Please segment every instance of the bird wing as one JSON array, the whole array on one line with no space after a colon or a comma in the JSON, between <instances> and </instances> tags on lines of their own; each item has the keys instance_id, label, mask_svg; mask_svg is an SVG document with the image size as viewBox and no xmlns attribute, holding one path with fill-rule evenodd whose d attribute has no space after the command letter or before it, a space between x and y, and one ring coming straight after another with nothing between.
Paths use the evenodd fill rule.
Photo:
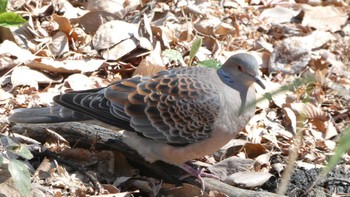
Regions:
<instances>
[{"instance_id":1,"label":"bird wing","mask_svg":"<svg viewBox=\"0 0 350 197\"><path fill-rule=\"evenodd\" d=\"M85 91L67 93L54 98L55 101L66 107L87 115L106 123L125 129L136 132L142 136L148 138L173 145L181 146L200 141L209 138L214 122L220 111L220 97L218 84L213 82L208 76L213 71L205 68L192 67L190 68L174 69L160 72L156 75L152 77L138 77L117 81L105 88Z\"/></svg>"}]
</instances>

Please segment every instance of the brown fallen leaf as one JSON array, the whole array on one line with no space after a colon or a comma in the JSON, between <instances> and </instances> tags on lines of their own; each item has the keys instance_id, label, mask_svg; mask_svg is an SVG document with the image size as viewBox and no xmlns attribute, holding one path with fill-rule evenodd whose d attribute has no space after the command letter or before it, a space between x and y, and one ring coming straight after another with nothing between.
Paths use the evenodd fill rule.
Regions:
<instances>
[{"instance_id":1,"label":"brown fallen leaf","mask_svg":"<svg viewBox=\"0 0 350 197\"><path fill-rule=\"evenodd\" d=\"M114 46L109 49L103 50L101 51L101 55L104 59L109 60L117 60L121 58L127 54L135 49L136 49L139 44L139 39L136 38L132 36L131 37L120 42Z\"/></svg>"},{"instance_id":2,"label":"brown fallen leaf","mask_svg":"<svg viewBox=\"0 0 350 197\"><path fill-rule=\"evenodd\" d=\"M150 178L128 178L126 181L119 185L119 187L123 188L125 190L129 191L133 191L137 190L143 193L147 193L151 196L156 196L159 192L161 185L157 180Z\"/></svg>"},{"instance_id":3,"label":"brown fallen leaf","mask_svg":"<svg viewBox=\"0 0 350 197\"><path fill-rule=\"evenodd\" d=\"M245 159L233 156L223 160L215 164L208 167L207 169L213 174L217 176L221 179L225 179L230 175L237 172L247 171L253 169L254 161L255 160L249 159Z\"/></svg>"},{"instance_id":4,"label":"brown fallen leaf","mask_svg":"<svg viewBox=\"0 0 350 197\"><path fill-rule=\"evenodd\" d=\"M95 34L93 38L92 43L95 49L99 51L102 51L102 55L105 59L109 60L113 60L118 59L135 49L139 43L139 36L138 31L137 24L129 23L119 20L114 20L103 24L99 27Z\"/></svg>"},{"instance_id":5,"label":"brown fallen leaf","mask_svg":"<svg viewBox=\"0 0 350 197\"><path fill-rule=\"evenodd\" d=\"M137 37L138 35L138 29L136 24L129 23L119 20L114 20L108 22L101 25L96 32L96 33L93 38L92 43L96 50L99 50L108 49L116 45L121 42L131 38L133 37ZM124 27L122 28L119 27Z\"/></svg>"},{"instance_id":6,"label":"brown fallen leaf","mask_svg":"<svg viewBox=\"0 0 350 197\"><path fill-rule=\"evenodd\" d=\"M326 112L325 112L319 107L311 103L291 103L290 105L291 109L297 113L300 116L305 117L303 118L318 119L324 121L328 120L328 117Z\"/></svg>"},{"instance_id":7,"label":"brown fallen leaf","mask_svg":"<svg viewBox=\"0 0 350 197\"><path fill-rule=\"evenodd\" d=\"M342 7L328 6L317 6L313 7L308 5L303 5L304 16L303 18L302 25L305 26L309 26L317 29L318 30L335 32L341 30L341 28L346 22L348 18L348 15L346 9Z\"/></svg>"},{"instance_id":8,"label":"brown fallen leaf","mask_svg":"<svg viewBox=\"0 0 350 197\"><path fill-rule=\"evenodd\" d=\"M109 12L103 11L91 11L77 19L77 23L83 28L85 32L90 34L93 35L95 34L100 25L109 21L116 20L121 20L119 19L121 18L116 15Z\"/></svg>"},{"instance_id":9,"label":"brown fallen leaf","mask_svg":"<svg viewBox=\"0 0 350 197\"><path fill-rule=\"evenodd\" d=\"M255 158L262 154L268 153L267 152L267 151L263 145L261 144L250 143L246 143L243 148L245 153L246 154L248 158Z\"/></svg>"},{"instance_id":10,"label":"brown fallen leaf","mask_svg":"<svg viewBox=\"0 0 350 197\"><path fill-rule=\"evenodd\" d=\"M292 22L293 17L296 17L301 11L301 9L297 9L290 7L289 8L285 7L276 6L276 7L265 9L263 11L259 16L260 20L265 20L271 23L283 23Z\"/></svg>"},{"instance_id":11,"label":"brown fallen leaf","mask_svg":"<svg viewBox=\"0 0 350 197\"><path fill-rule=\"evenodd\" d=\"M102 184L103 188L110 194L118 194L116 193L120 194L120 190L116 187L114 185L108 184ZM102 195L105 197L108 195ZM114 196L116 195L112 195L110 196Z\"/></svg>"},{"instance_id":12,"label":"brown fallen leaf","mask_svg":"<svg viewBox=\"0 0 350 197\"><path fill-rule=\"evenodd\" d=\"M70 22L67 18L63 16L59 16L54 14L53 17L54 21L56 21L59 25L59 30L65 33L68 38L68 40L77 40L77 36L75 32L74 33L73 28Z\"/></svg>"},{"instance_id":13,"label":"brown fallen leaf","mask_svg":"<svg viewBox=\"0 0 350 197\"><path fill-rule=\"evenodd\" d=\"M71 60L63 60L59 61L48 57L42 57L44 58L39 58L26 64L29 67L34 69L52 71L50 72L67 73L71 73L90 72L95 71L99 68L104 64L105 60L97 59L93 59Z\"/></svg>"},{"instance_id":14,"label":"brown fallen leaf","mask_svg":"<svg viewBox=\"0 0 350 197\"><path fill-rule=\"evenodd\" d=\"M236 30L231 26L233 25L230 25L221 21L221 20L217 18L213 18L211 19L206 19L199 22L194 25L194 28L201 33L210 36L224 36L230 34L231 34Z\"/></svg>"},{"instance_id":15,"label":"brown fallen leaf","mask_svg":"<svg viewBox=\"0 0 350 197\"><path fill-rule=\"evenodd\" d=\"M214 191L210 191L209 193L209 197L227 197L227 194L223 193L224 192Z\"/></svg>"},{"instance_id":16,"label":"brown fallen leaf","mask_svg":"<svg viewBox=\"0 0 350 197\"><path fill-rule=\"evenodd\" d=\"M23 49L13 42L6 40L0 44L0 70L1 70L14 67L16 65L24 63L24 64L35 59L35 55L34 55L28 50Z\"/></svg>"},{"instance_id":17,"label":"brown fallen leaf","mask_svg":"<svg viewBox=\"0 0 350 197\"><path fill-rule=\"evenodd\" d=\"M12 94L8 92L4 91L6 90L0 89L0 104L5 104L2 102L9 102L6 100L12 99L14 98Z\"/></svg>"},{"instance_id":18,"label":"brown fallen leaf","mask_svg":"<svg viewBox=\"0 0 350 197\"><path fill-rule=\"evenodd\" d=\"M162 196L178 196L189 197L194 196L205 197L209 196L205 193L203 193L203 191L199 188L193 185L185 183L182 186L176 187L170 184L163 184L163 185L160 189L159 194Z\"/></svg>"},{"instance_id":19,"label":"brown fallen leaf","mask_svg":"<svg viewBox=\"0 0 350 197\"><path fill-rule=\"evenodd\" d=\"M231 175L226 179L225 178L224 182L230 185L238 185L242 187L248 188L252 188L257 187L262 185L272 177L273 175L267 172L238 172Z\"/></svg>"},{"instance_id":20,"label":"brown fallen leaf","mask_svg":"<svg viewBox=\"0 0 350 197\"><path fill-rule=\"evenodd\" d=\"M129 12L135 9L134 7L138 6L140 3L139 1L133 0L126 1L112 0L95 0L93 1L87 1L87 5L86 8L91 11L103 11L108 12L114 14L120 18L122 18Z\"/></svg>"},{"instance_id":21,"label":"brown fallen leaf","mask_svg":"<svg viewBox=\"0 0 350 197\"><path fill-rule=\"evenodd\" d=\"M68 148L66 149L61 151L56 154L64 158L73 162L79 162L81 166L82 165L87 166L96 163L96 155L92 152L86 149L78 148Z\"/></svg>"},{"instance_id":22,"label":"brown fallen leaf","mask_svg":"<svg viewBox=\"0 0 350 197\"><path fill-rule=\"evenodd\" d=\"M50 171L55 164L54 164L53 160L51 160L46 157L41 161L41 163L40 164L35 171L33 177L34 181L45 180L43 179L49 178L50 174Z\"/></svg>"},{"instance_id":23,"label":"brown fallen leaf","mask_svg":"<svg viewBox=\"0 0 350 197\"><path fill-rule=\"evenodd\" d=\"M97 88L95 84L90 78L85 75L77 73L77 74L70 75L66 80L65 79L64 85L69 87L71 90L76 91L90 89Z\"/></svg>"},{"instance_id":24,"label":"brown fallen leaf","mask_svg":"<svg viewBox=\"0 0 350 197\"><path fill-rule=\"evenodd\" d=\"M13 86L13 88L19 86L29 86L34 88L38 90L38 84L45 83L47 84L52 83L57 83L62 81L62 77L61 75L53 76L48 75L36 70L29 68L25 66L22 66L14 68L11 77L11 82Z\"/></svg>"},{"instance_id":25,"label":"brown fallen leaf","mask_svg":"<svg viewBox=\"0 0 350 197\"><path fill-rule=\"evenodd\" d=\"M50 171L50 177L46 178L45 183L55 188L57 188L64 189L68 191L73 195L74 195L81 190L87 190L87 189L81 180L77 178L75 174L69 174L65 167L59 166L56 162L56 166L52 167Z\"/></svg>"},{"instance_id":26,"label":"brown fallen leaf","mask_svg":"<svg viewBox=\"0 0 350 197\"><path fill-rule=\"evenodd\" d=\"M292 37L284 39L284 40L276 45L274 50L270 58L269 72L279 72L281 71L288 74L292 74L299 73L308 64L311 59L311 53L313 49L320 47L326 43L336 38L332 34L328 32L318 31L314 31L309 35L302 37Z\"/></svg>"},{"instance_id":27,"label":"brown fallen leaf","mask_svg":"<svg viewBox=\"0 0 350 197\"><path fill-rule=\"evenodd\" d=\"M69 47L68 38L66 34L64 32L60 31L59 31L52 37L52 41L53 42L49 43L49 48L52 54L56 57L58 57L69 51Z\"/></svg>"},{"instance_id":28,"label":"brown fallen leaf","mask_svg":"<svg viewBox=\"0 0 350 197\"><path fill-rule=\"evenodd\" d=\"M160 43L158 42L156 45L155 49L152 51L151 51L150 55L146 56L146 58L141 61L139 65L135 70L133 74L133 76L138 76L136 75L145 76L150 76L164 69L165 69L165 63L164 63L162 58L161 53Z\"/></svg>"}]
</instances>

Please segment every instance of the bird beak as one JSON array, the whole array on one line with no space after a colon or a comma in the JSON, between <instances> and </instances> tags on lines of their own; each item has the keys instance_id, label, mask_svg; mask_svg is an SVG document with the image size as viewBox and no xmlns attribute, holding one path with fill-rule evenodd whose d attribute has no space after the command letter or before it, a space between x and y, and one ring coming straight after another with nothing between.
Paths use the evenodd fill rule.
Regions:
<instances>
[{"instance_id":1,"label":"bird beak","mask_svg":"<svg viewBox=\"0 0 350 197\"><path fill-rule=\"evenodd\" d=\"M262 82L261 78L258 76L252 76L251 74L251 76L259 86L263 89L265 89L266 88L264 84Z\"/></svg>"}]
</instances>

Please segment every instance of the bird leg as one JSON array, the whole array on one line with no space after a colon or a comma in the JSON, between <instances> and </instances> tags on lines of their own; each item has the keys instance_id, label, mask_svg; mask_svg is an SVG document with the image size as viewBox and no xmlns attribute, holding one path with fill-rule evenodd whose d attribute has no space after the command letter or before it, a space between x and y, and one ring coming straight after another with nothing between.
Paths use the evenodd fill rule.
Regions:
<instances>
[{"instance_id":1,"label":"bird leg","mask_svg":"<svg viewBox=\"0 0 350 197\"><path fill-rule=\"evenodd\" d=\"M182 180L189 177L189 176L193 176L197 178L200 183L202 191L206 190L205 189L205 184L203 179L201 178L204 177L213 178L219 180L221 179L219 177L212 174L211 174L204 172L204 168L203 168L200 170L196 169L193 167L192 166L193 164L189 161L185 163L184 163L178 167L180 167L188 173L188 175L185 175L180 178L180 180Z\"/></svg>"}]
</instances>

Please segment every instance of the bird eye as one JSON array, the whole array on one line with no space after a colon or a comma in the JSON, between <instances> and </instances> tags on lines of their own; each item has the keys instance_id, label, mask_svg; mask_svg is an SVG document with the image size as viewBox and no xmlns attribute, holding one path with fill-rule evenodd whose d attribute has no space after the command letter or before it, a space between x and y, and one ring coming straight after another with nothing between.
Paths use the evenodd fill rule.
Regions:
<instances>
[{"instance_id":1,"label":"bird eye","mask_svg":"<svg viewBox=\"0 0 350 197\"><path fill-rule=\"evenodd\" d=\"M243 67L242 69L241 65L238 65L238 69L241 73L243 71Z\"/></svg>"}]
</instances>

